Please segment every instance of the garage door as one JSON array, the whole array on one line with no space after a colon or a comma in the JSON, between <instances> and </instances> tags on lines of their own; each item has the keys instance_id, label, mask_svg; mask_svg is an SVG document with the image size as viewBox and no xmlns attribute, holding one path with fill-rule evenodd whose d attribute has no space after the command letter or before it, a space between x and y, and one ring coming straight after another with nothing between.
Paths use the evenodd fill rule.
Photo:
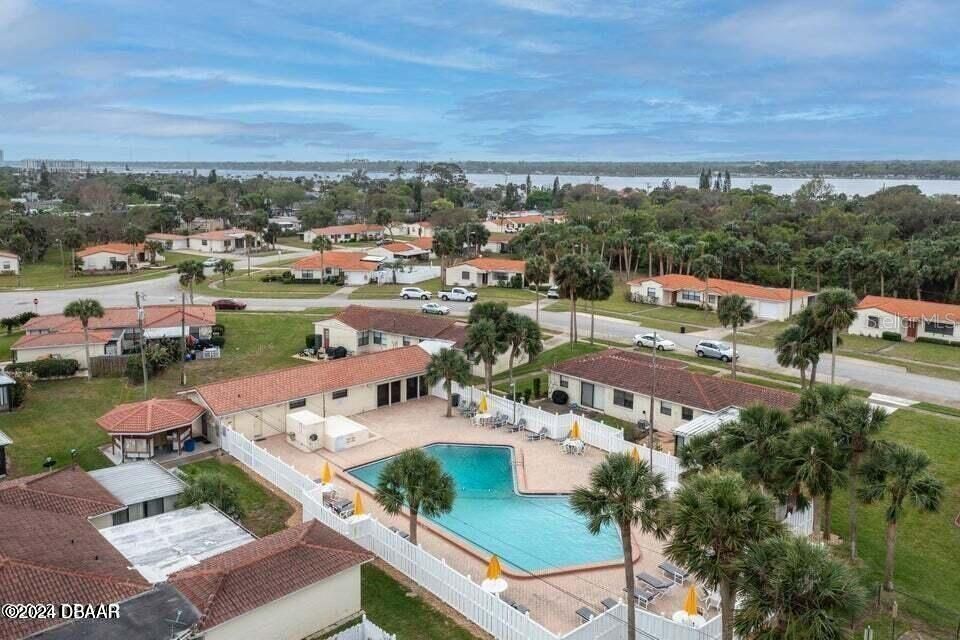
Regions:
<instances>
[{"instance_id":1,"label":"garage door","mask_svg":"<svg viewBox=\"0 0 960 640\"><path fill-rule=\"evenodd\" d=\"M761 319L779 319L780 309L780 303L760 301L757 316Z\"/></svg>"}]
</instances>

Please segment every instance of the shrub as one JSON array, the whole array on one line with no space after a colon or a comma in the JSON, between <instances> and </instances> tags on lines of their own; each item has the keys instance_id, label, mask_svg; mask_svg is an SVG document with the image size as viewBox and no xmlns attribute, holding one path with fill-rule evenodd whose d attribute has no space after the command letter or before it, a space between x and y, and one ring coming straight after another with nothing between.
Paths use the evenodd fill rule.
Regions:
<instances>
[{"instance_id":1,"label":"shrub","mask_svg":"<svg viewBox=\"0 0 960 640\"><path fill-rule=\"evenodd\" d=\"M214 346L222 348L225 344L225 338L222 336L212 336L209 342Z\"/></svg>"},{"instance_id":2,"label":"shrub","mask_svg":"<svg viewBox=\"0 0 960 640\"><path fill-rule=\"evenodd\" d=\"M960 347L960 343L947 340L946 339L929 337L919 337L915 340L918 342L948 346Z\"/></svg>"},{"instance_id":3,"label":"shrub","mask_svg":"<svg viewBox=\"0 0 960 640\"><path fill-rule=\"evenodd\" d=\"M295 280L294 276L290 270L287 270L282 273L280 277L283 282L286 283L294 282Z\"/></svg>"},{"instance_id":4,"label":"shrub","mask_svg":"<svg viewBox=\"0 0 960 640\"><path fill-rule=\"evenodd\" d=\"M138 357L130 357L127 361L125 374L130 383L135 385L139 385L143 383L143 372L141 359Z\"/></svg>"},{"instance_id":5,"label":"shrub","mask_svg":"<svg viewBox=\"0 0 960 640\"><path fill-rule=\"evenodd\" d=\"M702 305L698 303L678 302L674 306L681 308L686 308L690 309L703 310Z\"/></svg>"},{"instance_id":6,"label":"shrub","mask_svg":"<svg viewBox=\"0 0 960 640\"><path fill-rule=\"evenodd\" d=\"M566 405L569 400L569 395L564 391L560 389L556 389L552 394L551 398L554 403L560 405Z\"/></svg>"},{"instance_id":7,"label":"shrub","mask_svg":"<svg viewBox=\"0 0 960 640\"><path fill-rule=\"evenodd\" d=\"M533 379L532 389L534 398L538 398L542 397L542 391L541 387L542 380L539 376Z\"/></svg>"},{"instance_id":8,"label":"shrub","mask_svg":"<svg viewBox=\"0 0 960 640\"><path fill-rule=\"evenodd\" d=\"M522 400L524 404L529 404L532 394L532 390L529 388L524 388L521 394Z\"/></svg>"},{"instance_id":9,"label":"shrub","mask_svg":"<svg viewBox=\"0 0 960 640\"><path fill-rule=\"evenodd\" d=\"M267 283L271 282L275 282L283 280L282 274L271 273L260 277L260 281Z\"/></svg>"},{"instance_id":10,"label":"shrub","mask_svg":"<svg viewBox=\"0 0 960 640\"><path fill-rule=\"evenodd\" d=\"M516 289L521 289L523 286L523 277L519 274L514 274L509 281L509 287Z\"/></svg>"},{"instance_id":11,"label":"shrub","mask_svg":"<svg viewBox=\"0 0 960 640\"><path fill-rule=\"evenodd\" d=\"M67 377L75 374L79 368L79 362L74 359L45 359L24 363L12 364L7 366L7 371L21 371L35 374L39 378Z\"/></svg>"},{"instance_id":12,"label":"shrub","mask_svg":"<svg viewBox=\"0 0 960 640\"><path fill-rule=\"evenodd\" d=\"M313 348L317 348L317 344L319 336L315 334L307 334L305 337L305 345L307 349Z\"/></svg>"},{"instance_id":13,"label":"shrub","mask_svg":"<svg viewBox=\"0 0 960 640\"><path fill-rule=\"evenodd\" d=\"M11 409L21 406L25 400L28 392L32 387L32 383L37 379L36 375L30 372L22 371L15 371L11 372L8 367L7 372L11 374L11 377L15 380L15 384L10 388L10 393L9 400Z\"/></svg>"},{"instance_id":14,"label":"shrub","mask_svg":"<svg viewBox=\"0 0 960 640\"><path fill-rule=\"evenodd\" d=\"M225 336L225 326L222 324L215 324L212 328L212 335L217 336Z\"/></svg>"},{"instance_id":15,"label":"shrub","mask_svg":"<svg viewBox=\"0 0 960 640\"><path fill-rule=\"evenodd\" d=\"M900 333L891 331L883 331L881 335L881 339L889 341L898 342L902 341L902 337Z\"/></svg>"}]
</instances>

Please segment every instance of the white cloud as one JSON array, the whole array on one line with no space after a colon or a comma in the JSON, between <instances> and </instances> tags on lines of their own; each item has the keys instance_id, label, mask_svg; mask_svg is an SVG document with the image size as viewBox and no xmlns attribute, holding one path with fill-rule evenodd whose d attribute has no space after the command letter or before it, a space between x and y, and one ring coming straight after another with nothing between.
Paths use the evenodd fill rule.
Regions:
<instances>
[{"instance_id":1,"label":"white cloud","mask_svg":"<svg viewBox=\"0 0 960 640\"><path fill-rule=\"evenodd\" d=\"M50 94L39 92L35 86L14 75L0 74L0 101L14 101L37 100L51 97Z\"/></svg>"},{"instance_id":2,"label":"white cloud","mask_svg":"<svg viewBox=\"0 0 960 640\"><path fill-rule=\"evenodd\" d=\"M382 105L301 101L273 101L238 104L230 105L217 109L218 112L228 114L249 114L278 113L308 115L325 115L356 118L379 118L397 120L410 120L430 114L423 110L413 107L397 105Z\"/></svg>"},{"instance_id":3,"label":"white cloud","mask_svg":"<svg viewBox=\"0 0 960 640\"><path fill-rule=\"evenodd\" d=\"M499 65L500 61L494 57L474 49L467 49L436 54L425 54L386 46L367 41L344 33L332 31L322 31L321 35L334 44L356 51L400 62L429 66L462 70L489 70Z\"/></svg>"},{"instance_id":4,"label":"white cloud","mask_svg":"<svg viewBox=\"0 0 960 640\"><path fill-rule=\"evenodd\" d=\"M222 83L246 86L260 86L335 92L375 94L386 93L389 89L371 86L276 77L251 74L226 70L186 67L150 69L133 70L126 75L136 78L194 82Z\"/></svg>"}]
</instances>

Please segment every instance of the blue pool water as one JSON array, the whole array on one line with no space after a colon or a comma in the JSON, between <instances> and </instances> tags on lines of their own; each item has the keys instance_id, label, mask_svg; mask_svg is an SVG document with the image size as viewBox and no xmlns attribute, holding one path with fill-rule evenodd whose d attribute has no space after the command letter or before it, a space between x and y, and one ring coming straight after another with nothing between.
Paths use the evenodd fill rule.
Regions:
<instances>
[{"instance_id":1,"label":"blue pool water","mask_svg":"<svg viewBox=\"0 0 960 640\"><path fill-rule=\"evenodd\" d=\"M608 528L596 536L590 534L583 518L572 511L566 496L531 496L518 494L515 490L511 448L437 444L424 449L440 460L445 469L456 481L457 497L451 513L430 520L487 552L496 554L515 568L531 571L541 571L574 565L620 560L623 554L616 529ZM385 460L349 470L351 474L370 486L376 486L379 473L389 460Z\"/></svg>"}]
</instances>

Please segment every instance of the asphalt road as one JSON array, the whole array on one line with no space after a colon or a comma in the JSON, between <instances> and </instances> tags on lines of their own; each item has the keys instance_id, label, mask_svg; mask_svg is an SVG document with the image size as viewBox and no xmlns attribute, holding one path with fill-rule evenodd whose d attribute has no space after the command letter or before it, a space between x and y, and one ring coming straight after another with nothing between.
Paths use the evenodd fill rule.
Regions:
<instances>
[{"instance_id":1,"label":"asphalt road","mask_svg":"<svg viewBox=\"0 0 960 640\"><path fill-rule=\"evenodd\" d=\"M162 304L180 301L180 291L176 275L131 283L100 287L45 291L0 292L0 317L33 309L33 299L37 297L39 313L58 313L70 301L82 297L95 297L105 306L133 305L136 291L143 293L147 304ZM960 406L960 382L909 373L904 368L841 356L837 360L837 381L880 393L917 400ZM250 310L300 310L311 307L339 307L356 304L387 308L416 309L422 304L419 300L386 299L366 300L352 300L342 293L322 297L295 299L244 299ZM595 320L595 335L601 339L630 342L635 334L650 330L635 322L597 316ZM740 345L741 365L796 376L797 371L781 368L776 362L773 350L768 348ZM540 311L540 323L545 329L566 333L569 325L569 313ZM681 351L690 354L701 335L657 331L665 337L675 342ZM581 340L588 336L590 320L587 313L579 313L578 318ZM829 379L830 357L827 353L821 363L817 378L824 382ZM469 310L469 303L448 302L454 314L465 315ZM532 317L535 311L533 304L514 308ZM197 295L196 302L211 302L214 298ZM266 261L277 259L271 256L253 260Z\"/></svg>"}]
</instances>

